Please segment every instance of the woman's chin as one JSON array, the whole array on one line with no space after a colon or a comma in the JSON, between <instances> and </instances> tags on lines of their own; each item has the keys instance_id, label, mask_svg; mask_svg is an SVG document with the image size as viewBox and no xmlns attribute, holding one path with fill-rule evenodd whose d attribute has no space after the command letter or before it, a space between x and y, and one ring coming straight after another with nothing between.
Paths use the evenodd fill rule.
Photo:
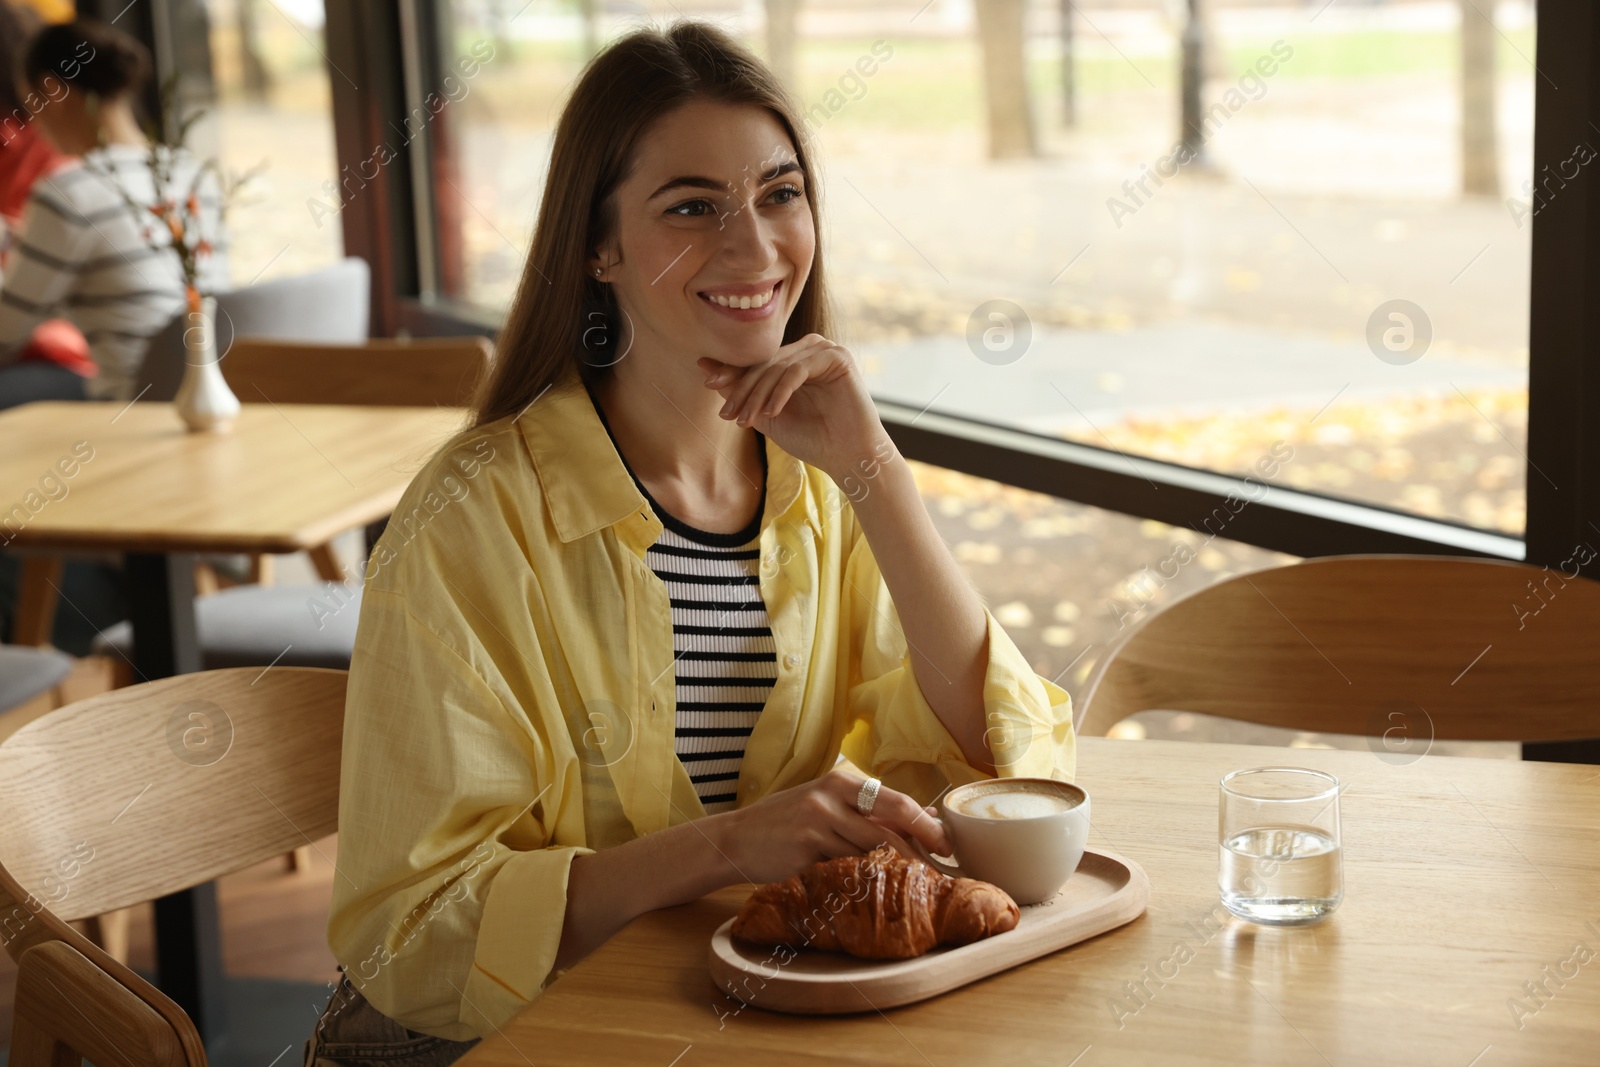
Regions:
<instances>
[{"instance_id":1,"label":"woman's chin","mask_svg":"<svg viewBox=\"0 0 1600 1067\"><path fill-rule=\"evenodd\" d=\"M751 367L767 363L775 357L781 344L781 338L762 338L750 338L743 343L720 338L707 345L703 354L707 357L732 366Z\"/></svg>"}]
</instances>

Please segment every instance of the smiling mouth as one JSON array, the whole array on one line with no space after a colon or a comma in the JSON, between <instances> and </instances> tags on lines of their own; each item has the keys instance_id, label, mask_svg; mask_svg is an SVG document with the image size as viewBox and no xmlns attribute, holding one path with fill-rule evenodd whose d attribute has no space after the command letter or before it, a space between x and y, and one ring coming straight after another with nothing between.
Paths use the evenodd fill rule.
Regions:
<instances>
[{"instance_id":1,"label":"smiling mouth","mask_svg":"<svg viewBox=\"0 0 1600 1067\"><path fill-rule=\"evenodd\" d=\"M783 282L779 281L773 284L771 288L762 293L737 295L714 295L703 292L697 294L703 299L719 307L735 310L756 310L766 307L775 297Z\"/></svg>"}]
</instances>

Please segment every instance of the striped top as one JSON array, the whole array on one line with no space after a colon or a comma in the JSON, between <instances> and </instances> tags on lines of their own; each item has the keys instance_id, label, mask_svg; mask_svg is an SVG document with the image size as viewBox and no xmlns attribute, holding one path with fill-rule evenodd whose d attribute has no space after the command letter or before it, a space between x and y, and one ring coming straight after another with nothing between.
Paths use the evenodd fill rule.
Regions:
<instances>
[{"instance_id":1,"label":"striped top","mask_svg":"<svg viewBox=\"0 0 1600 1067\"><path fill-rule=\"evenodd\" d=\"M672 623L675 658L675 751L708 815L735 808L737 783L747 743L777 678L776 650L759 586L759 534L765 494L765 440L757 433L763 472L762 494L754 516L742 530L722 535L692 527L661 508L628 466L629 473L665 528L646 553L645 562L667 587Z\"/></svg>"},{"instance_id":2,"label":"striped top","mask_svg":"<svg viewBox=\"0 0 1600 1067\"><path fill-rule=\"evenodd\" d=\"M149 339L184 308L183 279L178 256L167 247L152 247L141 231L151 229L156 245L170 245L170 237L152 214L134 215L122 193L144 206L155 202L156 192L146 146L111 144L87 152L81 164L39 178L30 194L0 290L0 366L7 362L43 319L65 317L85 333L99 374L85 383L92 399L130 400ZM226 242L220 239L219 200L209 177L201 197L202 231L218 248L202 261L202 290L214 292L227 288ZM180 149L161 194L177 198L186 196L200 167L197 159Z\"/></svg>"}]
</instances>

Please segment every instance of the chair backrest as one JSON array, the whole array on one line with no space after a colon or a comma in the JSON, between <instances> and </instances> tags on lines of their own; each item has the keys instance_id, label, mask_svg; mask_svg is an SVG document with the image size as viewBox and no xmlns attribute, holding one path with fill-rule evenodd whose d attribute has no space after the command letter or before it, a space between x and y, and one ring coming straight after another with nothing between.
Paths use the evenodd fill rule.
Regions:
<instances>
[{"instance_id":1,"label":"chair backrest","mask_svg":"<svg viewBox=\"0 0 1600 1067\"><path fill-rule=\"evenodd\" d=\"M303 275L275 280L218 295L215 331L216 350L225 357L238 337L250 336L339 343L363 342L369 334L370 268L365 260L349 256L337 264ZM171 401L176 395L185 369L184 312L180 312L150 340L134 391L142 401Z\"/></svg>"},{"instance_id":2,"label":"chair backrest","mask_svg":"<svg viewBox=\"0 0 1600 1067\"><path fill-rule=\"evenodd\" d=\"M306 668L241 668L186 675L117 690L60 708L26 725L0 744L0 941L18 966L10 1063L14 1067L56 1067L85 1058L103 1064L131 1062L156 1067L205 1067L205 1049L191 1021L172 1000L63 921L100 914L199 884L326 835L335 829L346 672Z\"/></svg>"},{"instance_id":3,"label":"chair backrest","mask_svg":"<svg viewBox=\"0 0 1600 1067\"><path fill-rule=\"evenodd\" d=\"M468 406L478 383L488 372L492 354L491 342L479 335L408 340L376 339L360 344L340 345L241 337L222 362L223 373L232 391L244 402L317 403L405 406Z\"/></svg>"},{"instance_id":4,"label":"chair backrest","mask_svg":"<svg viewBox=\"0 0 1600 1067\"><path fill-rule=\"evenodd\" d=\"M1131 714L1146 710L1185 710L1292 729L1381 736L1401 722L1414 731L1429 723L1440 740L1561 741L1600 737L1600 583L1520 563L1475 559L1410 556L1349 556L1324 558L1233 577L1181 599L1135 624L1107 654L1090 680L1079 716L1079 733L1097 737Z\"/></svg>"},{"instance_id":5,"label":"chair backrest","mask_svg":"<svg viewBox=\"0 0 1600 1067\"><path fill-rule=\"evenodd\" d=\"M108 692L55 710L21 728L0 745L0 863L16 883L64 920L98 915L189 888L326 836L336 829L346 671L278 667L225 669L179 676Z\"/></svg>"},{"instance_id":6,"label":"chair backrest","mask_svg":"<svg viewBox=\"0 0 1600 1067\"><path fill-rule=\"evenodd\" d=\"M99 1064L136 1064L142 1067L205 1067L207 1062L201 1041L191 1022L178 1006L131 971L119 977L103 965L121 966L87 942L94 959L64 939L43 941L20 953L13 1007L9 1067L59 1067L87 1060Z\"/></svg>"}]
</instances>

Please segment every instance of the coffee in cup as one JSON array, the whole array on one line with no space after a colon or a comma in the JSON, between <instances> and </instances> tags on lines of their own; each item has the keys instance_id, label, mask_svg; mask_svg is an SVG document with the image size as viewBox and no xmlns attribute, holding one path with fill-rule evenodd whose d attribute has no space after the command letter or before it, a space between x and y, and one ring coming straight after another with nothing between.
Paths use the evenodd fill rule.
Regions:
<instances>
[{"instance_id":1,"label":"coffee in cup","mask_svg":"<svg viewBox=\"0 0 1600 1067\"><path fill-rule=\"evenodd\" d=\"M1080 789L1053 781L1037 782L1026 780L1002 780L997 782L975 783L947 802L950 809L965 815L989 819L1026 819L1070 810L1085 800Z\"/></svg>"},{"instance_id":2,"label":"coffee in cup","mask_svg":"<svg viewBox=\"0 0 1600 1067\"><path fill-rule=\"evenodd\" d=\"M959 871L930 857L930 862L942 871L990 882L1005 891L1020 905L1038 904L1054 897L1076 869L1086 848L1091 806L1088 795L1079 785L1043 778L1003 778L970 783L948 791L941 800L941 821L953 846Z\"/></svg>"}]
</instances>

